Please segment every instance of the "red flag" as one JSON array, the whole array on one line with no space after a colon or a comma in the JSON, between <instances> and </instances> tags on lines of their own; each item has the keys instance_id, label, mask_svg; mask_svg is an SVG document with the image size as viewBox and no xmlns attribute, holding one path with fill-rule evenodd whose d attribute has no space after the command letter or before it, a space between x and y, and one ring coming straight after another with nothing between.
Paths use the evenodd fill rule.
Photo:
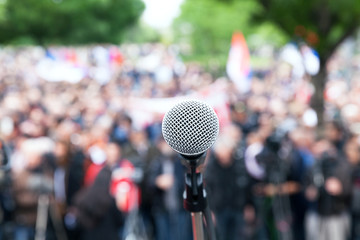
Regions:
<instances>
[{"instance_id":1,"label":"red flag","mask_svg":"<svg viewBox=\"0 0 360 240\"><path fill-rule=\"evenodd\" d=\"M242 93L247 93L250 89L250 55L249 50L244 37L242 33L238 32L235 32L232 37L231 47L230 50L226 68L228 77L234 82L236 87Z\"/></svg>"}]
</instances>

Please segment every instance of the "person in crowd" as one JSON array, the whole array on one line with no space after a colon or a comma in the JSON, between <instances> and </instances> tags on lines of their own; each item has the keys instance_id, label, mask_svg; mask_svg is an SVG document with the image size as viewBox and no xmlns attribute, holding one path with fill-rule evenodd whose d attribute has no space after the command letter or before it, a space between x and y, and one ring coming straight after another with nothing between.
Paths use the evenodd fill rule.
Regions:
<instances>
[{"instance_id":1,"label":"person in crowd","mask_svg":"<svg viewBox=\"0 0 360 240\"><path fill-rule=\"evenodd\" d=\"M71 210L73 208L75 197L82 188L84 184L84 174L85 176L84 168L85 156L83 151L68 141L64 141L58 140L55 144L55 148L54 152L56 159L56 168L54 174L54 195L59 208L59 213L63 219L65 231L67 232L67 238L70 240L78 238L78 232L76 226L75 217Z\"/></svg>"},{"instance_id":2,"label":"person in crowd","mask_svg":"<svg viewBox=\"0 0 360 240\"><path fill-rule=\"evenodd\" d=\"M291 170L295 168L295 165L301 165L301 159L293 157L291 145L287 136L283 135L279 129L275 129L271 130L271 126L263 125L254 136L250 135L249 143L251 143L248 147L245 154L249 174L253 177L254 183L252 188L255 205L257 209L258 225L258 230L257 234L259 239L294 239L293 229L294 231L294 215L291 208L291 195L298 194L300 187L299 180L294 176Z\"/></svg>"},{"instance_id":3,"label":"person in crowd","mask_svg":"<svg viewBox=\"0 0 360 240\"><path fill-rule=\"evenodd\" d=\"M48 239L56 239L55 233L49 224L51 219L48 220L48 210L52 207L53 191L55 160L53 156L54 144L49 138L44 137L40 138L30 138L23 141L19 147L17 154L17 160L24 164L13 170L12 174L13 182L12 189L15 206L14 217L15 224L14 239L33 239L36 237L45 237Z\"/></svg>"},{"instance_id":4,"label":"person in crowd","mask_svg":"<svg viewBox=\"0 0 360 240\"><path fill-rule=\"evenodd\" d=\"M352 184L351 195L351 209L350 207L351 213L351 239L354 240L360 239L360 148L358 138L352 137L347 140L345 144L344 149L345 156L350 165L351 169L351 180Z\"/></svg>"},{"instance_id":5,"label":"person in crowd","mask_svg":"<svg viewBox=\"0 0 360 240\"><path fill-rule=\"evenodd\" d=\"M312 167L315 161L314 157L311 151L311 147L314 142L314 135L311 130L307 129L303 127L298 127L293 130L289 133L289 137L291 146L289 157L291 162L289 172L288 178L287 180L289 184L287 186L289 187L288 191L292 216L293 239L299 239L297 240L305 239L305 218L309 205L306 199L304 190L306 186L308 174Z\"/></svg>"},{"instance_id":6,"label":"person in crowd","mask_svg":"<svg viewBox=\"0 0 360 240\"><path fill-rule=\"evenodd\" d=\"M246 169L244 163L244 154L240 144L241 136L240 130L234 126L227 126L220 135L208 160L204 175L204 182L208 195L209 206L215 217L215 223L218 239L223 240L229 240L242 239L244 232L244 209L247 203L249 180L246 173Z\"/></svg>"},{"instance_id":7,"label":"person in crowd","mask_svg":"<svg viewBox=\"0 0 360 240\"><path fill-rule=\"evenodd\" d=\"M344 143L346 139L346 129L342 126L340 122L336 121L332 121L325 124L325 131L324 129L325 138L329 140L336 148L337 151L341 154L343 154L343 151Z\"/></svg>"},{"instance_id":8,"label":"person in crowd","mask_svg":"<svg viewBox=\"0 0 360 240\"><path fill-rule=\"evenodd\" d=\"M125 145L129 144L129 140L132 128L132 121L131 117L125 114L118 114L116 117L113 128L112 133L112 139L121 145Z\"/></svg>"},{"instance_id":9,"label":"person in crowd","mask_svg":"<svg viewBox=\"0 0 360 240\"><path fill-rule=\"evenodd\" d=\"M180 157L168 146L164 139L159 139L158 146L160 154L151 164L150 169L149 184L153 191L152 209L155 223L156 240L176 239L191 240L192 236L190 213L185 211L183 207L183 193L185 189L185 167L181 163Z\"/></svg>"},{"instance_id":10,"label":"person in crowd","mask_svg":"<svg viewBox=\"0 0 360 240\"><path fill-rule=\"evenodd\" d=\"M311 201L316 201L317 218L315 222L317 231L312 233L312 237L315 239L347 239L350 235L350 219L349 212L351 192L351 170L348 163L339 153L336 146L331 141L324 139L319 142L317 153L319 156L314 165L310 179L310 183L306 190L306 197Z\"/></svg>"},{"instance_id":11,"label":"person in crowd","mask_svg":"<svg viewBox=\"0 0 360 240\"><path fill-rule=\"evenodd\" d=\"M251 205L253 205L255 218L253 225L254 232L253 237L255 239L267 239L267 234L265 222L265 212L264 195L259 192L259 187L265 177L265 169L263 164L258 161L257 156L259 154L263 151L264 147L264 140L262 136L258 131L254 131L249 133L246 138L246 147L244 155L244 159L246 170L250 180L250 187Z\"/></svg>"},{"instance_id":12,"label":"person in crowd","mask_svg":"<svg viewBox=\"0 0 360 240\"><path fill-rule=\"evenodd\" d=\"M123 218L122 213L118 210L116 198L111 193L110 189L111 185L112 173L113 168L118 164L121 159L121 148L115 143L110 142L105 146L106 159L106 163L97 175L92 183L77 194L74 205L73 213L76 217L78 226L81 230L80 237L79 239L120 239L120 228L123 223Z\"/></svg>"},{"instance_id":13,"label":"person in crowd","mask_svg":"<svg viewBox=\"0 0 360 240\"><path fill-rule=\"evenodd\" d=\"M129 143L123 146L124 152L124 157L134 164L138 172L141 176L140 182L138 182L141 192L140 210L149 236L153 236L154 234L155 224L151 212L153 196L153 192L149 184L149 180L151 173L150 167L155 159L159 158L160 152L156 145L151 142L145 129L141 130L135 130L131 132L129 139Z\"/></svg>"}]
</instances>

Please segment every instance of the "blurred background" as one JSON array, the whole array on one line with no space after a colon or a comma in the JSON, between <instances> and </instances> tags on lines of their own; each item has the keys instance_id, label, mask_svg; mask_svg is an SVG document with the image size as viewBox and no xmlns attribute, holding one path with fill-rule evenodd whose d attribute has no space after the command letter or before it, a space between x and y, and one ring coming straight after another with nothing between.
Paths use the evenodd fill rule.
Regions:
<instances>
[{"instance_id":1,"label":"blurred background","mask_svg":"<svg viewBox=\"0 0 360 240\"><path fill-rule=\"evenodd\" d=\"M243 239L328 239L341 240L360 239L360 97L360 2L356 0L333 1L329 0L128 0L0 0L0 239L121 239L192 240L191 217L182 206L185 167L181 164L180 157L162 140L161 125L163 116L174 104L189 98L205 101L213 107L220 121L220 132L217 141L207 153L203 175L218 240Z\"/></svg>"}]
</instances>

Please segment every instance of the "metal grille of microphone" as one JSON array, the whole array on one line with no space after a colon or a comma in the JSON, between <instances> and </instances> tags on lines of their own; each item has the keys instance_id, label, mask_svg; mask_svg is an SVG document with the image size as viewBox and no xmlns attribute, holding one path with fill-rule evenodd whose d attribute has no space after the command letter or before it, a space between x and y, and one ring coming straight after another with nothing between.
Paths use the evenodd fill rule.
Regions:
<instances>
[{"instance_id":1,"label":"metal grille of microphone","mask_svg":"<svg viewBox=\"0 0 360 240\"><path fill-rule=\"evenodd\" d=\"M215 111L206 103L195 100L187 100L176 105L166 113L162 123L162 133L165 140L173 150L181 154L191 156L202 154L213 145L219 132L219 122Z\"/></svg>"}]
</instances>

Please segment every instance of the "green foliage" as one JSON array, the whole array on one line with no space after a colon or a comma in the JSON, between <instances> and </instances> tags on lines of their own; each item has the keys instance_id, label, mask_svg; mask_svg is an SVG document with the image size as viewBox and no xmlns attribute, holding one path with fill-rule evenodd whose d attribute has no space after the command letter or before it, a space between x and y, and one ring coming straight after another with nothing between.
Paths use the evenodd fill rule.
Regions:
<instances>
[{"instance_id":1,"label":"green foliage","mask_svg":"<svg viewBox=\"0 0 360 240\"><path fill-rule=\"evenodd\" d=\"M181 15L175 22L175 28L180 30L177 35L182 36L187 35L189 41L197 54L218 54L228 50L232 34L234 30L240 30L247 33L250 30L246 23L254 10L254 5L252 1L238 2L230 4L219 2L212 0L188 0L182 6Z\"/></svg>"},{"instance_id":2,"label":"green foliage","mask_svg":"<svg viewBox=\"0 0 360 240\"><path fill-rule=\"evenodd\" d=\"M53 43L77 44L102 42L118 43L122 39L122 35L125 29L130 25L136 22L144 9L144 5L141 0L83 0L79 1L69 0L9 0L5 2L2 18L0 16L0 30L3 34L0 35L0 42L16 42L18 38L23 39L27 38L41 44Z\"/></svg>"},{"instance_id":3,"label":"green foliage","mask_svg":"<svg viewBox=\"0 0 360 240\"><path fill-rule=\"evenodd\" d=\"M126 30L123 38L125 43L151 43L160 42L161 40L161 34L156 30L148 26L143 23L140 23L135 26Z\"/></svg>"},{"instance_id":4,"label":"green foliage","mask_svg":"<svg viewBox=\"0 0 360 240\"><path fill-rule=\"evenodd\" d=\"M0 0L0 21L3 21L5 16L5 6L6 0Z\"/></svg>"},{"instance_id":5,"label":"green foliage","mask_svg":"<svg viewBox=\"0 0 360 240\"><path fill-rule=\"evenodd\" d=\"M281 29L280 29L275 25L269 22L263 22L263 23L255 25L255 24L248 23L249 25L254 26L250 35L249 35L247 43L250 49L257 49L262 46L269 44L273 46L278 48L282 46L289 41L289 37L287 37Z\"/></svg>"},{"instance_id":6,"label":"green foliage","mask_svg":"<svg viewBox=\"0 0 360 240\"><path fill-rule=\"evenodd\" d=\"M185 0L181 8L181 15L175 21L173 26L175 34L175 38L177 42L189 44L192 49L191 54L184 59L199 60L206 66L211 65L215 62L219 70L224 72L227 58L230 47L232 35L235 31L240 31L244 34L251 49L255 49L259 46L252 43L249 39L256 39L256 44L265 44L269 43L278 46L286 42L287 39L283 33L271 23L251 24L252 17L261 11L261 7L256 1L250 0L244 0L238 1L232 0Z\"/></svg>"}]
</instances>

